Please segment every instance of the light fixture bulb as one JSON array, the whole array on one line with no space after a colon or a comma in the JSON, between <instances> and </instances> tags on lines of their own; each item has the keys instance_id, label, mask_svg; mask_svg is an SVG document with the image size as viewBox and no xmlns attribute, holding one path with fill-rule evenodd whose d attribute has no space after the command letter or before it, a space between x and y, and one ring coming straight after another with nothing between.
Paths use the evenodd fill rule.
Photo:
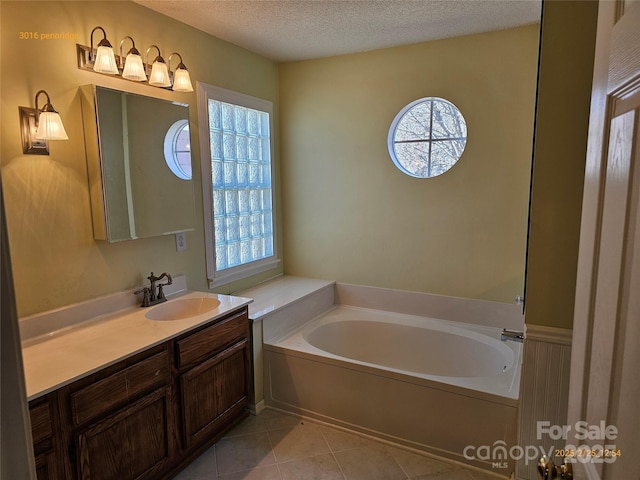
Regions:
<instances>
[{"instance_id":1,"label":"light fixture bulb","mask_svg":"<svg viewBox=\"0 0 640 480\"><path fill-rule=\"evenodd\" d=\"M45 111L40 113L38 127L35 136L36 139L45 140L69 140L60 116L56 111Z\"/></svg>"},{"instance_id":2,"label":"light fixture bulb","mask_svg":"<svg viewBox=\"0 0 640 480\"><path fill-rule=\"evenodd\" d=\"M126 58L125 65L123 70L122 77L127 79L137 81L146 81L147 79L141 56L138 54L133 53L129 53Z\"/></svg>"},{"instance_id":3,"label":"light fixture bulb","mask_svg":"<svg viewBox=\"0 0 640 480\"><path fill-rule=\"evenodd\" d=\"M182 92L193 92L193 89L189 73L186 68L178 68L174 73L173 91Z\"/></svg>"},{"instance_id":4,"label":"light fixture bulb","mask_svg":"<svg viewBox=\"0 0 640 480\"><path fill-rule=\"evenodd\" d=\"M117 75L119 72L117 66L113 49L109 44L105 45L99 45L97 48L96 58L94 64L93 69L95 72Z\"/></svg>"},{"instance_id":5,"label":"light fixture bulb","mask_svg":"<svg viewBox=\"0 0 640 480\"><path fill-rule=\"evenodd\" d=\"M154 86L163 87L167 87L171 86L171 83L166 63L157 59L153 64L151 73L149 77L149 84Z\"/></svg>"}]
</instances>

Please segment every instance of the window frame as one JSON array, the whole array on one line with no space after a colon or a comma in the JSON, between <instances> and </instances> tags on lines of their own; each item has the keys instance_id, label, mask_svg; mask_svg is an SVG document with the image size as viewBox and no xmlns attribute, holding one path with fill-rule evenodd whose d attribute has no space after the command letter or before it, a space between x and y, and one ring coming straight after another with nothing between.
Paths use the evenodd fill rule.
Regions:
<instances>
[{"instance_id":1,"label":"window frame","mask_svg":"<svg viewBox=\"0 0 640 480\"><path fill-rule=\"evenodd\" d=\"M400 110L393 120L390 126L387 137L387 146L390 157L397 168L403 173L411 177L421 179L431 179L436 178L446 173L454 167L462 157L466 148L468 137L468 127L467 122L461 110L451 101L443 97L431 96L416 99L408 104ZM440 173L433 175L422 176L408 170L402 163L397 155L396 148L396 144L407 143L411 142L398 142L395 138L398 126L409 112L422 103L437 102L446 103L452 106L460 117L465 126L466 134L464 138L464 145L460 154L456 160L447 169ZM429 168L430 170L432 144L438 142L444 141L459 140L459 138L449 138L439 139L432 136L433 131L430 127L429 132L429 138L415 140L416 143L425 143L429 144Z\"/></svg>"},{"instance_id":2,"label":"window frame","mask_svg":"<svg viewBox=\"0 0 640 480\"><path fill-rule=\"evenodd\" d=\"M209 288L223 285L252 276L277 267L281 261L278 249L276 203L274 165L275 154L273 133L274 131L273 102L209 84L197 82L197 98L200 128L199 128L203 193L203 204L204 216L206 269ZM213 180L211 166L210 128L208 103L210 99L265 112L269 115L269 129L271 184L273 255L268 257L218 271L216 265L213 201Z\"/></svg>"}]
</instances>

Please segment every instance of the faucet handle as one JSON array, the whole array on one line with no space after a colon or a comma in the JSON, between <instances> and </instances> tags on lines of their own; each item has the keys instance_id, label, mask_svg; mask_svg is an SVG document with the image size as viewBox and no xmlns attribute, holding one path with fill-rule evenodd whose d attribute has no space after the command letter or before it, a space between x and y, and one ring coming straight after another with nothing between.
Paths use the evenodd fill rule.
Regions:
<instances>
[{"instance_id":1,"label":"faucet handle","mask_svg":"<svg viewBox=\"0 0 640 480\"><path fill-rule=\"evenodd\" d=\"M148 307L150 304L150 291L149 287L143 287L143 288L134 292L135 295L142 293L143 295L143 300L141 306L144 307Z\"/></svg>"}]
</instances>

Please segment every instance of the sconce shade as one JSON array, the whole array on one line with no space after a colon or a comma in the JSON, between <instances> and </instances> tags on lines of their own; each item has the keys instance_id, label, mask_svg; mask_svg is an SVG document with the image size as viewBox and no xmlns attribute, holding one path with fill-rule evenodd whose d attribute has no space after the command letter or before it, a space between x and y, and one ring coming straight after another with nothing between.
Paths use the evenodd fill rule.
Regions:
<instances>
[{"instance_id":1,"label":"sconce shade","mask_svg":"<svg viewBox=\"0 0 640 480\"><path fill-rule=\"evenodd\" d=\"M93 68L94 71L100 73L104 73L116 75L119 73L117 66L113 49L107 41L107 45L100 44L98 46L95 60Z\"/></svg>"},{"instance_id":2,"label":"sconce shade","mask_svg":"<svg viewBox=\"0 0 640 480\"><path fill-rule=\"evenodd\" d=\"M192 92L193 90L192 84L190 78L189 72L184 68L177 68L174 74L173 90L180 92Z\"/></svg>"},{"instance_id":3,"label":"sconce shade","mask_svg":"<svg viewBox=\"0 0 640 480\"><path fill-rule=\"evenodd\" d=\"M149 84L154 86L163 87L167 87L171 86L171 83L169 75L168 68L165 62L157 59L153 62L151 73L149 77Z\"/></svg>"},{"instance_id":4,"label":"sconce shade","mask_svg":"<svg viewBox=\"0 0 640 480\"><path fill-rule=\"evenodd\" d=\"M91 31L90 40L91 38L91 46L89 52L91 56L93 48L93 35L98 29L103 33L103 38L97 45L96 56L94 60L93 68L94 72L117 75L119 73L115 58L115 55L111 44L108 40L105 31L102 27L98 26Z\"/></svg>"},{"instance_id":5,"label":"sconce shade","mask_svg":"<svg viewBox=\"0 0 640 480\"><path fill-rule=\"evenodd\" d=\"M36 133L34 138L41 140L68 140L68 137L59 114L54 111L44 111L39 114L39 121Z\"/></svg>"},{"instance_id":6,"label":"sconce shade","mask_svg":"<svg viewBox=\"0 0 640 480\"><path fill-rule=\"evenodd\" d=\"M123 78L136 81L146 81L147 79L141 56L138 54L133 53L129 53L126 58L124 69L122 74Z\"/></svg>"}]
</instances>

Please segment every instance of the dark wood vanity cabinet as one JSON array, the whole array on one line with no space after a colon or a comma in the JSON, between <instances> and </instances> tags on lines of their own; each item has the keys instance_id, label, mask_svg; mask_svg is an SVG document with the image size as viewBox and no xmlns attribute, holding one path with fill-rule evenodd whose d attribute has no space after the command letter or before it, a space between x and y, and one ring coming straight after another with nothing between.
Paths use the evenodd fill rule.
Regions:
<instances>
[{"instance_id":1,"label":"dark wood vanity cabinet","mask_svg":"<svg viewBox=\"0 0 640 480\"><path fill-rule=\"evenodd\" d=\"M251 359L248 315L245 307L220 319L101 370L56 391L30 405L38 479L121 480L169 479L247 414L248 397L250 385Z\"/></svg>"},{"instance_id":2,"label":"dark wood vanity cabinet","mask_svg":"<svg viewBox=\"0 0 640 480\"><path fill-rule=\"evenodd\" d=\"M237 417L247 407L251 374L251 356L246 313L240 312L217 323L180 339L176 343L177 361L180 373L179 388L181 403L183 441L186 448L191 448L205 442Z\"/></svg>"}]
</instances>

